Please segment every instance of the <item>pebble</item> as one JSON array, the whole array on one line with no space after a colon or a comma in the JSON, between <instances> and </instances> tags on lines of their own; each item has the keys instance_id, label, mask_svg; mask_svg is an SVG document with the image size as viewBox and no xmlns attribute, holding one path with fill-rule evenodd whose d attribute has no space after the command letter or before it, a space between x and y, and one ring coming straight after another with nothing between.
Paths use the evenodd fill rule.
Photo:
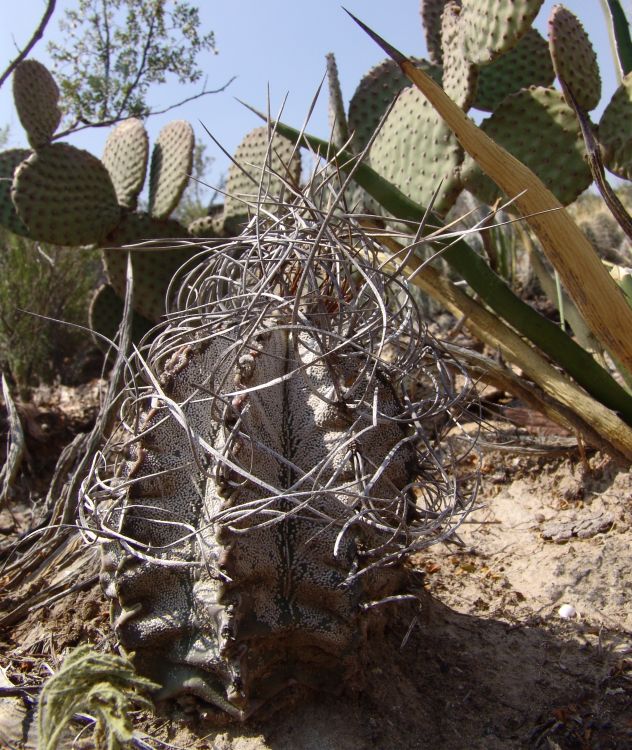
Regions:
<instances>
[{"instance_id":1,"label":"pebble","mask_svg":"<svg viewBox=\"0 0 632 750\"><path fill-rule=\"evenodd\" d=\"M559 608L558 613L559 617L563 619L570 619L577 616L577 612L574 606L568 604L564 604Z\"/></svg>"}]
</instances>

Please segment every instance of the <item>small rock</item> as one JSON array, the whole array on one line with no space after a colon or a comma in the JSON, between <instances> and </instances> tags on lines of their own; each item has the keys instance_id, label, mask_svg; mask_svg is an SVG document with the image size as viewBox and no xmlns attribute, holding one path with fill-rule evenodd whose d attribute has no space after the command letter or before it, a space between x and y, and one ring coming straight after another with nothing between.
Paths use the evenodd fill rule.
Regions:
<instances>
[{"instance_id":1,"label":"small rock","mask_svg":"<svg viewBox=\"0 0 632 750\"><path fill-rule=\"evenodd\" d=\"M555 542L564 542L574 537L581 539L586 539L609 530L615 521L613 513L601 513L599 515L587 518L580 518L574 517L566 521L551 521L542 527L542 535L545 540L551 540Z\"/></svg>"},{"instance_id":2,"label":"small rock","mask_svg":"<svg viewBox=\"0 0 632 750\"><path fill-rule=\"evenodd\" d=\"M577 612L573 605L568 604L564 604L559 608L558 613L559 617L563 619L569 619L574 618L577 614Z\"/></svg>"},{"instance_id":3,"label":"small rock","mask_svg":"<svg viewBox=\"0 0 632 750\"><path fill-rule=\"evenodd\" d=\"M15 522L11 514L7 509L3 509L0 513L0 534L8 534L12 532L15 528Z\"/></svg>"}]
</instances>

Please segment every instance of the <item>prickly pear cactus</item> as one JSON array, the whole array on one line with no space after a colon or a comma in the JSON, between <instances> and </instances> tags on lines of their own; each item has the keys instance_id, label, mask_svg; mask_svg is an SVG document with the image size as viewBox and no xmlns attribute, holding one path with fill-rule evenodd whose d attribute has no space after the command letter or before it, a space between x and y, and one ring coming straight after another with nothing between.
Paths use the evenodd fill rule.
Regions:
<instances>
[{"instance_id":1,"label":"prickly pear cactus","mask_svg":"<svg viewBox=\"0 0 632 750\"><path fill-rule=\"evenodd\" d=\"M586 235L593 246L600 256L613 263L626 263L630 257L620 250L626 245L626 238L621 228L609 212L602 210L590 217L578 220L578 225Z\"/></svg>"},{"instance_id":2,"label":"prickly pear cactus","mask_svg":"<svg viewBox=\"0 0 632 750\"><path fill-rule=\"evenodd\" d=\"M473 108L493 112L507 96L529 86L539 86L550 87L555 78L555 74L546 40L534 29L530 29L520 40L516 46L490 64L480 69L475 99Z\"/></svg>"},{"instance_id":3,"label":"prickly pear cactus","mask_svg":"<svg viewBox=\"0 0 632 750\"><path fill-rule=\"evenodd\" d=\"M610 171L619 176L628 180L632 180L632 72L625 77L602 114L599 124L599 139L605 150L605 156L604 160Z\"/></svg>"},{"instance_id":4,"label":"prickly pear cactus","mask_svg":"<svg viewBox=\"0 0 632 750\"><path fill-rule=\"evenodd\" d=\"M441 184L435 205L436 210L442 214L448 211L456 199L461 189L459 169L464 155L455 136L418 89L406 88L401 93L383 127L376 137L369 154L369 163L378 172L414 200L423 205L428 205L436 189Z\"/></svg>"},{"instance_id":5,"label":"prickly pear cactus","mask_svg":"<svg viewBox=\"0 0 632 750\"><path fill-rule=\"evenodd\" d=\"M61 112L58 107L59 91L56 82L46 67L42 64L35 60L25 60L16 67L13 77L13 94L17 112L21 123L26 131L30 145L36 149L49 143L61 120Z\"/></svg>"},{"instance_id":6,"label":"prickly pear cactus","mask_svg":"<svg viewBox=\"0 0 632 750\"><path fill-rule=\"evenodd\" d=\"M450 2L445 5L442 16L441 25L442 56L444 62L442 84L444 91L462 110L467 111L475 98L477 82L479 73L478 69L464 54L464 28L460 20L461 7L459 2Z\"/></svg>"},{"instance_id":7,"label":"prickly pear cactus","mask_svg":"<svg viewBox=\"0 0 632 750\"><path fill-rule=\"evenodd\" d=\"M149 211L156 219L165 219L170 215L178 204L188 183L192 165L195 140L193 130L190 124L182 119L167 124L161 130L153 150L150 170L149 191Z\"/></svg>"},{"instance_id":8,"label":"prickly pear cactus","mask_svg":"<svg viewBox=\"0 0 632 750\"><path fill-rule=\"evenodd\" d=\"M53 143L37 150L16 168L11 191L11 197L20 218L26 226L31 238L61 245L84 245L100 240L118 224L121 212L109 174L101 162L88 152L64 143Z\"/></svg>"},{"instance_id":9,"label":"prickly pear cactus","mask_svg":"<svg viewBox=\"0 0 632 750\"><path fill-rule=\"evenodd\" d=\"M579 127L574 113L566 103L562 94L557 90L539 87L532 87L507 97L491 116L480 124L483 131L523 162L551 188L559 200L565 205L575 200L592 183L592 176L584 158L585 148ZM485 203L492 203L499 195L498 189L481 171L472 158L468 157L463 164L462 177L464 186Z\"/></svg>"},{"instance_id":10,"label":"prickly pear cactus","mask_svg":"<svg viewBox=\"0 0 632 750\"><path fill-rule=\"evenodd\" d=\"M215 215L210 215L201 217L193 221L187 226L187 231L191 237L206 238L224 237L223 217L221 212Z\"/></svg>"},{"instance_id":11,"label":"prickly pear cactus","mask_svg":"<svg viewBox=\"0 0 632 750\"><path fill-rule=\"evenodd\" d=\"M110 343L114 342L124 313L124 302L109 284L102 284L94 293L91 300L89 310L89 324L96 342L99 347L105 351L109 349ZM146 333L153 327L153 323L137 313L133 313L131 335L132 341L139 342Z\"/></svg>"},{"instance_id":12,"label":"prickly pear cactus","mask_svg":"<svg viewBox=\"0 0 632 750\"><path fill-rule=\"evenodd\" d=\"M555 6L550 16L548 43L532 25L544 0L421 0L420 9L432 64L424 61L419 64L465 112L470 106L493 113L482 127L512 154L530 166L560 201L567 205L592 182L579 125L569 100L566 107L552 88L556 74L574 94L581 109L592 110L600 99L600 77L594 50L579 20L563 6ZM418 107L397 63L389 59L366 74L350 101L348 121L356 153L372 141L368 163L413 200L426 205L442 179L435 210L440 214L448 211L463 187L484 202L493 202L501 194L470 157L465 157L449 130L431 113L422 97ZM600 145L605 166L619 176L630 179L632 169L631 86L628 75L605 110L598 127L588 123ZM353 202L374 213L380 213L380 208L356 191ZM377 135L375 130L395 96L400 97Z\"/></svg>"},{"instance_id":13,"label":"prickly pear cactus","mask_svg":"<svg viewBox=\"0 0 632 750\"><path fill-rule=\"evenodd\" d=\"M92 486L109 488L101 498L89 498L96 524L109 535L103 548L102 585L112 604L113 626L124 648L133 652L137 668L163 686L156 699L173 699L207 717L215 710L243 720L297 684L332 691L359 679L366 640L382 618L420 593L419 584L404 565L406 552L425 547L448 532L440 518L460 519L469 505L446 477L425 425L454 401L445 357L425 333L406 289L390 275L376 270L371 242L353 222L332 223L316 245L315 206L297 206L270 222L260 215L258 229L219 249L186 276L173 317L139 361L137 382L131 383L120 433L115 433ZM424 400L410 401L405 384L418 376L433 390ZM399 341L405 331L412 345L387 352L383 343Z\"/></svg>"},{"instance_id":14,"label":"prickly pear cactus","mask_svg":"<svg viewBox=\"0 0 632 750\"><path fill-rule=\"evenodd\" d=\"M590 111L597 106L601 97L601 79L595 52L585 30L575 15L562 5L555 5L548 22L549 47L556 75L570 89L578 104L583 110Z\"/></svg>"},{"instance_id":15,"label":"prickly pear cactus","mask_svg":"<svg viewBox=\"0 0 632 750\"><path fill-rule=\"evenodd\" d=\"M196 249L183 245L175 240L183 241L187 234L183 226L173 220L159 220L147 214L134 212L126 212L118 226L108 237L102 251L104 266L110 284L121 298L125 298L126 286L127 256L125 245L135 245L137 249L131 249L134 280L133 308L138 314L151 321L158 322L166 312L165 302L168 288L171 280L180 266L194 255Z\"/></svg>"},{"instance_id":16,"label":"prickly pear cactus","mask_svg":"<svg viewBox=\"0 0 632 750\"><path fill-rule=\"evenodd\" d=\"M261 196L278 199L284 193L290 197L285 187L285 181L295 184L299 182L301 170L300 151L287 139L276 134L270 143L268 127L263 126L248 133L237 148L234 157L235 163L229 169L226 186L227 196L224 206L223 227L228 234L238 234L250 215L256 212Z\"/></svg>"},{"instance_id":17,"label":"prickly pear cactus","mask_svg":"<svg viewBox=\"0 0 632 750\"><path fill-rule=\"evenodd\" d=\"M18 215L11 199L11 188L15 171L18 166L30 156L31 152L24 149L13 149L0 153L0 224L13 233L28 237L28 229Z\"/></svg>"},{"instance_id":18,"label":"prickly pear cactus","mask_svg":"<svg viewBox=\"0 0 632 750\"><path fill-rule=\"evenodd\" d=\"M329 126L332 142L341 148L347 141L349 136L347 119L344 107L343 98L338 74L338 70L334 54L330 53L326 55L327 69L327 75L329 94Z\"/></svg>"},{"instance_id":19,"label":"prickly pear cactus","mask_svg":"<svg viewBox=\"0 0 632 750\"><path fill-rule=\"evenodd\" d=\"M361 80L350 102L348 119L350 132L354 133L353 146L356 151L361 151L370 139L385 112L397 95L404 89L410 87L410 81L402 72L398 65L392 59L386 59L370 70ZM441 84L442 69L424 60L419 59L414 61L416 65L433 78L437 83Z\"/></svg>"},{"instance_id":20,"label":"prickly pear cactus","mask_svg":"<svg viewBox=\"0 0 632 750\"><path fill-rule=\"evenodd\" d=\"M481 66L487 65L515 46L519 39L527 33L544 0L513 0L509 3L505 0L462 0L462 9L461 16L463 27L465 52L470 61Z\"/></svg>"},{"instance_id":21,"label":"prickly pear cactus","mask_svg":"<svg viewBox=\"0 0 632 750\"><path fill-rule=\"evenodd\" d=\"M135 118L131 118L119 124L109 135L105 145L102 161L109 173L115 188L118 202L122 206L132 209L136 208L138 196L143 188L148 160L148 136L142 121Z\"/></svg>"},{"instance_id":22,"label":"prickly pear cactus","mask_svg":"<svg viewBox=\"0 0 632 750\"><path fill-rule=\"evenodd\" d=\"M443 12L445 5L451 0L420 0L420 12L426 40L426 45L428 52L428 56L431 62L439 66L443 65L443 56L441 34L441 21Z\"/></svg>"}]
</instances>

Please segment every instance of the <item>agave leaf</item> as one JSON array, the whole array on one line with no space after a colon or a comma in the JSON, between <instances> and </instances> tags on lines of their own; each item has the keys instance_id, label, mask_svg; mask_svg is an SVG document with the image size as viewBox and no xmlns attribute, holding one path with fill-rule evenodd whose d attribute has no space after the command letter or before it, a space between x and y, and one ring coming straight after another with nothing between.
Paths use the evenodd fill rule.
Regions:
<instances>
[{"instance_id":1,"label":"agave leaf","mask_svg":"<svg viewBox=\"0 0 632 750\"><path fill-rule=\"evenodd\" d=\"M607 10L605 7L606 17L608 18L619 67L620 78L622 78L632 70L632 41L630 37L630 28L624 11L620 4L619 0L602 0L602 5L607 5Z\"/></svg>"},{"instance_id":2,"label":"agave leaf","mask_svg":"<svg viewBox=\"0 0 632 750\"><path fill-rule=\"evenodd\" d=\"M467 327L481 340L500 352L503 358L518 365L529 379L536 383L552 401L553 408L547 413L558 422L581 432L589 443L598 446L602 439L614 454L628 461L632 459L632 428L609 409L588 395L554 367L510 328L495 316L431 267L427 266L419 270L420 261L412 255L406 266L407 273L416 273L411 282L438 300L458 317L465 317ZM567 421L569 414L578 416L579 420L574 418L570 426ZM555 408L557 402L565 408L562 412ZM393 256L384 255L383 261Z\"/></svg>"},{"instance_id":3,"label":"agave leaf","mask_svg":"<svg viewBox=\"0 0 632 750\"><path fill-rule=\"evenodd\" d=\"M464 240L458 240L441 255L468 283L484 302L537 346L598 400L609 408L617 411L628 424L632 425L632 397L598 363L567 334L516 296L506 284ZM338 151L335 157L340 170L348 171L353 168L353 179L395 217L402 220L421 221L426 212L425 208L416 204L367 165L357 162L357 158L348 152ZM276 132L321 154L332 155L332 148L328 142L279 122L273 122ZM263 119L267 119L264 114L251 107L250 109ZM434 226L443 226L438 217L433 217Z\"/></svg>"},{"instance_id":4,"label":"agave leaf","mask_svg":"<svg viewBox=\"0 0 632 750\"><path fill-rule=\"evenodd\" d=\"M558 271L565 286L596 338L628 369L632 369L632 341L628 333L632 328L632 311L619 288L609 274L587 239L555 197L534 173L480 130L428 75L417 68L403 55L358 20L354 19L400 66L413 83L427 98L454 132L462 146L505 194L515 198L515 204L528 221L552 264Z\"/></svg>"}]
</instances>

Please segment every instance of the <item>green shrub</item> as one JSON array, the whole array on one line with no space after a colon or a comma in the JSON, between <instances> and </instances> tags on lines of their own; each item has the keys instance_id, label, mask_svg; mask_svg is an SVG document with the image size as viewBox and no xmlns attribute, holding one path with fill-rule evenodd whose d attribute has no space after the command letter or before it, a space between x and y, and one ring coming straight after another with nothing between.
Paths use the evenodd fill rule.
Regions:
<instances>
[{"instance_id":1,"label":"green shrub","mask_svg":"<svg viewBox=\"0 0 632 750\"><path fill-rule=\"evenodd\" d=\"M89 249L64 248L40 244L2 231L0 235L0 369L9 373L21 390L42 382L49 382L55 379L68 380L74 377L92 344L89 335L75 328L35 316L36 315L86 326L89 298L100 274L100 262L97 254Z\"/></svg>"}]
</instances>

